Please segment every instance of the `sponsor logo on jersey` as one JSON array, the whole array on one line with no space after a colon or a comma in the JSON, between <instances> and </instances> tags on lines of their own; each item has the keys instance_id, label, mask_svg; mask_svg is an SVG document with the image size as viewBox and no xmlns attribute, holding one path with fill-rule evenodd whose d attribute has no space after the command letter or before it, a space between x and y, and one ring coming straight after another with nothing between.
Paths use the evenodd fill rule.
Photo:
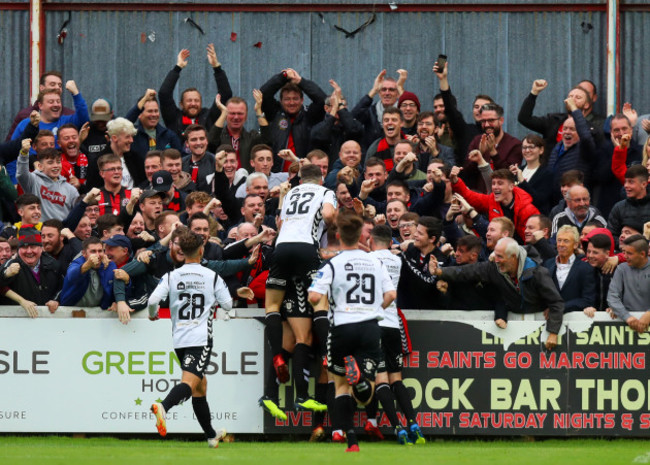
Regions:
<instances>
[{"instance_id":1,"label":"sponsor logo on jersey","mask_svg":"<svg viewBox=\"0 0 650 465\"><path fill-rule=\"evenodd\" d=\"M347 271L352 271L354 270L354 266L353 265L348 263L344 265L344 269Z\"/></svg>"},{"instance_id":2,"label":"sponsor logo on jersey","mask_svg":"<svg viewBox=\"0 0 650 465\"><path fill-rule=\"evenodd\" d=\"M185 290L186 288L185 284L183 282L179 282L177 285L177 290Z\"/></svg>"},{"instance_id":3,"label":"sponsor logo on jersey","mask_svg":"<svg viewBox=\"0 0 650 465\"><path fill-rule=\"evenodd\" d=\"M285 130L288 128L289 124L288 120L286 118L282 118L278 123L278 127L283 130Z\"/></svg>"}]
</instances>

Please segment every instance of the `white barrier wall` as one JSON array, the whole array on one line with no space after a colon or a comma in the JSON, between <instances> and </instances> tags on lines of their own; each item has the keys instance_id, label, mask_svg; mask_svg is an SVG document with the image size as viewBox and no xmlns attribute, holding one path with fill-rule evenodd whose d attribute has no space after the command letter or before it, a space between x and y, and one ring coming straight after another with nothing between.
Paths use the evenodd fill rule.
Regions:
<instances>
[{"instance_id":1,"label":"white barrier wall","mask_svg":"<svg viewBox=\"0 0 650 465\"><path fill-rule=\"evenodd\" d=\"M81 432L154 433L155 420L149 409L152 402L165 396L171 386L180 381L181 371L172 347L171 320L149 321L145 319L133 319L127 327L109 319L41 318L34 320L20 318L0 319L0 432ZM263 392L263 325L254 319L238 319L227 321L216 321L214 327L214 348L208 372L208 398L215 427L224 427L230 432L263 433L263 413L256 402ZM200 427L194 417L190 401L168 413L168 430L172 433L201 433Z\"/></svg>"}]
</instances>

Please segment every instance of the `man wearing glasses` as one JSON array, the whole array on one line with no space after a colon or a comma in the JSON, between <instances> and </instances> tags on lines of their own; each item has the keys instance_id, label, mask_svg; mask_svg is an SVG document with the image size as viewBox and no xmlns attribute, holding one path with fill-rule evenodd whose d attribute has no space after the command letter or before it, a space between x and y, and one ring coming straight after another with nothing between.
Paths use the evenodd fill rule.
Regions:
<instances>
[{"instance_id":1,"label":"man wearing glasses","mask_svg":"<svg viewBox=\"0 0 650 465\"><path fill-rule=\"evenodd\" d=\"M521 141L505 132L503 128L504 118L503 108L497 104L489 103L482 106L479 119L483 133L475 136L468 148L468 154L473 150L478 149L484 158L491 166L494 171L501 169L507 169L512 165L520 165L522 158ZM488 193L488 187L483 180L476 163L468 159L465 163L462 177L467 185L473 190L483 193Z\"/></svg>"}]
</instances>

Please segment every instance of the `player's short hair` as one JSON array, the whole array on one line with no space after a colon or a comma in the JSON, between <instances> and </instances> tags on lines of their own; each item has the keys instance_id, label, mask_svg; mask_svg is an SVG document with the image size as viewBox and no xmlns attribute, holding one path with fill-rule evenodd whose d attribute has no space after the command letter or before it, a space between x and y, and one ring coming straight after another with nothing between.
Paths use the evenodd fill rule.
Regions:
<instances>
[{"instance_id":1,"label":"player's short hair","mask_svg":"<svg viewBox=\"0 0 650 465\"><path fill-rule=\"evenodd\" d=\"M502 179L514 184L515 183L515 179L514 174L504 167L503 169L498 169L492 172L491 176L490 176L492 180L495 179Z\"/></svg>"},{"instance_id":2,"label":"player's short hair","mask_svg":"<svg viewBox=\"0 0 650 465\"><path fill-rule=\"evenodd\" d=\"M145 161L148 159L156 157L162 162L162 154L163 152L159 150L150 150L152 151L148 151L145 157Z\"/></svg>"},{"instance_id":3,"label":"player's short hair","mask_svg":"<svg viewBox=\"0 0 650 465\"><path fill-rule=\"evenodd\" d=\"M41 205L41 199L35 195L27 193L19 196L15 202L16 209L20 209L33 204Z\"/></svg>"},{"instance_id":4,"label":"player's short hair","mask_svg":"<svg viewBox=\"0 0 650 465\"><path fill-rule=\"evenodd\" d=\"M190 230L194 221L201 220L205 220L209 223L210 223L209 218L210 220L209 216L202 212L198 212L189 217L188 220L187 225Z\"/></svg>"},{"instance_id":5,"label":"player's short hair","mask_svg":"<svg viewBox=\"0 0 650 465\"><path fill-rule=\"evenodd\" d=\"M107 213L98 217L96 223L97 231L99 237L103 237L104 231L108 231L116 226L121 225L119 221L117 216L111 213Z\"/></svg>"},{"instance_id":6,"label":"player's short hair","mask_svg":"<svg viewBox=\"0 0 650 465\"><path fill-rule=\"evenodd\" d=\"M362 218L355 213L343 211L337 215L336 223L340 240L345 246L352 246L359 242L364 222Z\"/></svg>"},{"instance_id":7,"label":"player's short hair","mask_svg":"<svg viewBox=\"0 0 650 465\"><path fill-rule=\"evenodd\" d=\"M165 222L167 217L174 215L178 220L178 214L175 212L171 210L163 210L154 220L154 230L157 231L159 226Z\"/></svg>"},{"instance_id":8,"label":"player's short hair","mask_svg":"<svg viewBox=\"0 0 650 465\"><path fill-rule=\"evenodd\" d=\"M53 132L49 130L39 130L32 143L32 145L37 145L38 141L42 138L46 137L50 137L55 138L55 136Z\"/></svg>"},{"instance_id":9,"label":"player's short hair","mask_svg":"<svg viewBox=\"0 0 650 465\"><path fill-rule=\"evenodd\" d=\"M572 235L576 244L578 244L580 239L580 234L578 230L575 226L569 225L563 225L557 230L556 237L561 233L567 233Z\"/></svg>"},{"instance_id":10,"label":"player's short hair","mask_svg":"<svg viewBox=\"0 0 650 465\"><path fill-rule=\"evenodd\" d=\"M500 119L504 114L504 108L499 105L493 102L489 103L485 104L481 107L480 111L481 115L483 111L495 111Z\"/></svg>"},{"instance_id":11,"label":"player's short hair","mask_svg":"<svg viewBox=\"0 0 650 465\"><path fill-rule=\"evenodd\" d=\"M231 154L232 153L236 154L237 152L231 144L222 144L217 147L215 154L220 152L223 151L227 154Z\"/></svg>"},{"instance_id":12,"label":"player's short hair","mask_svg":"<svg viewBox=\"0 0 650 465\"><path fill-rule=\"evenodd\" d=\"M249 175L246 179L246 188L250 188L255 180L260 179L264 179L268 184L268 178L264 173L258 172L254 172Z\"/></svg>"},{"instance_id":13,"label":"player's short hair","mask_svg":"<svg viewBox=\"0 0 650 465\"><path fill-rule=\"evenodd\" d=\"M611 249L612 244L612 240L610 238L607 234L595 234L588 239L588 242L595 248L605 250L608 254Z\"/></svg>"},{"instance_id":14,"label":"player's short hair","mask_svg":"<svg viewBox=\"0 0 650 465\"><path fill-rule=\"evenodd\" d=\"M425 227L428 238L436 238L436 240L440 238L442 231L443 224L441 219L429 216L421 216L418 221L418 225Z\"/></svg>"},{"instance_id":15,"label":"player's short hair","mask_svg":"<svg viewBox=\"0 0 650 465\"><path fill-rule=\"evenodd\" d=\"M401 120L403 120L403 116L402 111L398 108L394 106L390 106L390 107L385 108L383 113L382 116L382 120L385 115L395 114L399 116Z\"/></svg>"},{"instance_id":16,"label":"player's short hair","mask_svg":"<svg viewBox=\"0 0 650 465\"><path fill-rule=\"evenodd\" d=\"M382 166L384 170L385 171L386 171L386 167L384 161L376 157L370 157L366 162L366 169L371 167L378 166Z\"/></svg>"},{"instance_id":17,"label":"player's short hair","mask_svg":"<svg viewBox=\"0 0 650 465\"><path fill-rule=\"evenodd\" d=\"M45 72L40 76L39 83L41 85L45 85L46 78L49 76L53 76L57 77L62 81L63 81L63 77L61 72L57 70L50 70Z\"/></svg>"},{"instance_id":18,"label":"player's short hair","mask_svg":"<svg viewBox=\"0 0 650 465\"><path fill-rule=\"evenodd\" d=\"M630 246L637 252L644 253L648 255L649 246L648 241L645 237L640 234L636 234L629 237L623 241L624 245Z\"/></svg>"},{"instance_id":19,"label":"player's short hair","mask_svg":"<svg viewBox=\"0 0 650 465\"><path fill-rule=\"evenodd\" d=\"M482 100L486 100L491 103L495 103L494 102L493 98L485 94L479 94L474 97L473 103L480 99Z\"/></svg>"},{"instance_id":20,"label":"player's short hair","mask_svg":"<svg viewBox=\"0 0 650 465\"><path fill-rule=\"evenodd\" d=\"M381 224L374 227L371 232L371 236L374 241L384 246L392 244L392 230L387 224Z\"/></svg>"},{"instance_id":21,"label":"player's short hair","mask_svg":"<svg viewBox=\"0 0 650 465\"><path fill-rule=\"evenodd\" d=\"M49 148L41 151L37 153L37 158L38 162L51 159L57 160L55 159L61 159L61 152L58 150L53 148Z\"/></svg>"},{"instance_id":22,"label":"player's short hair","mask_svg":"<svg viewBox=\"0 0 650 465\"><path fill-rule=\"evenodd\" d=\"M312 164L308 164L303 166L300 170L300 177L302 182L311 183L319 183L322 178L322 173L320 167Z\"/></svg>"},{"instance_id":23,"label":"player's short hair","mask_svg":"<svg viewBox=\"0 0 650 465\"><path fill-rule=\"evenodd\" d=\"M118 117L114 119L107 122L106 127L106 131L109 136L115 136L119 135L123 133L129 134L134 136L137 132L137 131L133 123L127 119L123 117Z\"/></svg>"},{"instance_id":24,"label":"player's short hair","mask_svg":"<svg viewBox=\"0 0 650 465\"><path fill-rule=\"evenodd\" d=\"M191 208L195 203L204 204L208 204L212 198L210 195L205 192L201 191L195 191L190 193L189 193L185 199L185 204L187 208Z\"/></svg>"},{"instance_id":25,"label":"player's short hair","mask_svg":"<svg viewBox=\"0 0 650 465\"><path fill-rule=\"evenodd\" d=\"M327 153L319 149L314 149L309 152L306 157L310 162L314 159L322 159L329 158Z\"/></svg>"},{"instance_id":26,"label":"player's short hair","mask_svg":"<svg viewBox=\"0 0 650 465\"><path fill-rule=\"evenodd\" d=\"M304 97L303 92L301 88L297 85L291 82L289 82L282 87L280 91L280 99L281 97L281 100L285 93L291 92L295 92L299 94L302 99Z\"/></svg>"},{"instance_id":27,"label":"player's short hair","mask_svg":"<svg viewBox=\"0 0 650 465\"><path fill-rule=\"evenodd\" d=\"M178 227L172 232L171 236L170 243L174 241L175 241L175 239L188 232L189 232L189 228L188 227L183 225Z\"/></svg>"},{"instance_id":28,"label":"player's short hair","mask_svg":"<svg viewBox=\"0 0 650 465\"><path fill-rule=\"evenodd\" d=\"M417 117L417 123L419 123L428 118L433 118L435 122L435 116L433 112L429 111L422 111L424 112L420 112Z\"/></svg>"},{"instance_id":29,"label":"player's short hair","mask_svg":"<svg viewBox=\"0 0 650 465\"><path fill-rule=\"evenodd\" d=\"M402 215L399 219L399 222L406 221L412 221L417 224L419 220L420 215L414 212L407 211L407 212Z\"/></svg>"},{"instance_id":30,"label":"player's short hair","mask_svg":"<svg viewBox=\"0 0 650 465\"><path fill-rule=\"evenodd\" d=\"M551 230L552 228L552 222L550 218L544 215L540 214L535 214L530 216L529 215L528 219L533 218L538 218L541 230L546 229ZM598 222L598 226L600 227L600 225Z\"/></svg>"},{"instance_id":31,"label":"player's short hair","mask_svg":"<svg viewBox=\"0 0 650 465\"><path fill-rule=\"evenodd\" d=\"M203 237L188 230L186 233L180 235L178 239L179 245L184 255L189 258L192 258L196 256L203 245L204 241Z\"/></svg>"},{"instance_id":32,"label":"player's short hair","mask_svg":"<svg viewBox=\"0 0 650 465\"><path fill-rule=\"evenodd\" d=\"M60 89L52 88L46 88L38 93L37 100L38 103L43 103L43 101L46 95L52 94L56 94L57 96L61 97L61 91Z\"/></svg>"},{"instance_id":33,"label":"player's short hair","mask_svg":"<svg viewBox=\"0 0 650 465\"><path fill-rule=\"evenodd\" d=\"M225 105L227 106L229 104L244 104L246 108L246 110L248 110L248 106L246 100L241 97L237 96L234 96L232 97L226 101Z\"/></svg>"},{"instance_id":34,"label":"player's short hair","mask_svg":"<svg viewBox=\"0 0 650 465\"><path fill-rule=\"evenodd\" d=\"M626 170L625 177L627 179L638 179L642 182L648 181L648 172L645 166L639 164L631 166Z\"/></svg>"},{"instance_id":35,"label":"player's short hair","mask_svg":"<svg viewBox=\"0 0 650 465\"><path fill-rule=\"evenodd\" d=\"M102 242L99 238L95 236L91 236L83 240L82 245L82 250L87 250L90 245L97 244L102 244Z\"/></svg>"},{"instance_id":36,"label":"player's short hair","mask_svg":"<svg viewBox=\"0 0 650 465\"><path fill-rule=\"evenodd\" d=\"M42 228L47 227L51 227L57 229L59 233L61 232L64 227L63 222L60 220L52 218L47 220L43 222L41 230L42 232Z\"/></svg>"},{"instance_id":37,"label":"player's short hair","mask_svg":"<svg viewBox=\"0 0 650 465\"><path fill-rule=\"evenodd\" d=\"M183 136L184 136L186 140L188 138L190 133L199 131L203 131L207 137L207 131L205 127L199 124L191 124L187 126L183 132Z\"/></svg>"},{"instance_id":38,"label":"player's short hair","mask_svg":"<svg viewBox=\"0 0 650 465\"><path fill-rule=\"evenodd\" d=\"M561 175L560 180L560 185L563 186L584 185L584 172L577 170L568 170Z\"/></svg>"},{"instance_id":39,"label":"player's short hair","mask_svg":"<svg viewBox=\"0 0 650 465\"><path fill-rule=\"evenodd\" d=\"M502 233L507 232L508 237L513 237L515 232L515 227L513 222L508 218L504 216L500 216L502 217L497 217L490 220L490 222L494 222L500 225L501 231Z\"/></svg>"},{"instance_id":40,"label":"player's short hair","mask_svg":"<svg viewBox=\"0 0 650 465\"><path fill-rule=\"evenodd\" d=\"M111 163L120 163L121 165L121 159L119 156L112 153L108 153L99 157L97 161L98 169L101 171L106 164Z\"/></svg>"},{"instance_id":41,"label":"player's short hair","mask_svg":"<svg viewBox=\"0 0 650 465\"><path fill-rule=\"evenodd\" d=\"M390 187L399 187L408 195L410 192L410 190L407 182L402 179L395 179L386 184L386 190Z\"/></svg>"},{"instance_id":42,"label":"player's short hair","mask_svg":"<svg viewBox=\"0 0 650 465\"><path fill-rule=\"evenodd\" d=\"M265 144L256 144L251 148L250 153L250 159L251 161L255 160L256 157L258 152L263 151L270 151L273 155L273 151L272 149L269 145Z\"/></svg>"},{"instance_id":43,"label":"player's short hair","mask_svg":"<svg viewBox=\"0 0 650 465\"><path fill-rule=\"evenodd\" d=\"M79 131L76 125L72 123L68 123L64 124L58 128L58 132L59 134L61 130L68 129L73 129L78 133Z\"/></svg>"},{"instance_id":44,"label":"player's short hair","mask_svg":"<svg viewBox=\"0 0 650 465\"><path fill-rule=\"evenodd\" d=\"M456 248L459 249L463 247L469 252L480 254L482 247L482 241L476 236L472 234L468 235L465 235L459 238L456 244Z\"/></svg>"}]
</instances>

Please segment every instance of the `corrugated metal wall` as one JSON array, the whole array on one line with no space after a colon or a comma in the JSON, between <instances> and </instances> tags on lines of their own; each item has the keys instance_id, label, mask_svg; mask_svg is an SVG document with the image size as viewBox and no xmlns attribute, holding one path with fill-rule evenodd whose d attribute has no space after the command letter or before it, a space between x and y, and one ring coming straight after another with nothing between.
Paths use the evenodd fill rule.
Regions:
<instances>
[{"instance_id":1,"label":"corrugated metal wall","mask_svg":"<svg viewBox=\"0 0 650 465\"><path fill-rule=\"evenodd\" d=\"M471 101L476 93L488 93L506 108L506 130L520 137L527 131L516 123L517 111L534 78L546 78L551 84L538 100L538 113L560 111L569 88L587 76L600 85L599 110L604 111L606 72L606 15L601 12L573 12L501 13L479 12L447 13L378 13L375 22L354 37L347 39L333 25L352 31L368 19L369 12L331 13L222 13L81 11L72 13L68 36L63 46L56 44L56 34L69 12L49 11L47 15L47 45L46 68L62 69L66 79L75 79L87 101L104 96L112 101L118 114L124 114L148 86L157 89L168 71L175 63L177 52L184 46L191 50L190 64L182 73L178 88L197 86L207 100L214 98L215 89L205 55L205 44L213 41L235 93L250 99L251 88L260 86L270 74L287 67L295 67L303 76L313 79L329 92L328 79L335 78L353 104L370 88L376 74L385 67L392 76L399 67L409 70L407 89L418 93L424 109L431 109L437 81L430 68L439 53L447 53L450 64L450 82L464 112L469 118ZM4 134L14 113L28 102L28 16L26 12L0 11L0 36L5 44L0 77L14 89L0 101L0 109L5 117L0 120L0 133ZM623 73L623 95L641 109L650 109L650 101L641 90L641 81L632 77L646 75L642 49L627 41L622 56L623 63L633 63L634 74ZM647 13L626 13L624 24L642 32ZM206 32L202 35L183 20L192 17ZM230 40L231 31L238 34L236 42ZM66 95L65 104L71 105L71 98ZM260 41L262 48L253 47Z\"/></svg>"}]
</instances>

